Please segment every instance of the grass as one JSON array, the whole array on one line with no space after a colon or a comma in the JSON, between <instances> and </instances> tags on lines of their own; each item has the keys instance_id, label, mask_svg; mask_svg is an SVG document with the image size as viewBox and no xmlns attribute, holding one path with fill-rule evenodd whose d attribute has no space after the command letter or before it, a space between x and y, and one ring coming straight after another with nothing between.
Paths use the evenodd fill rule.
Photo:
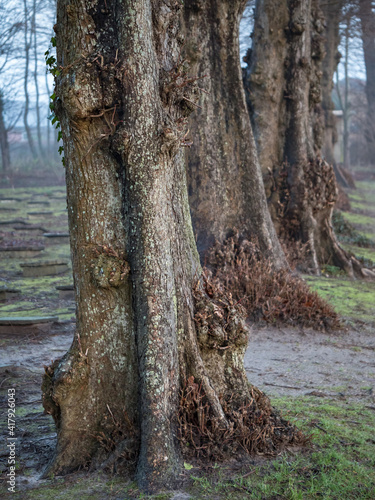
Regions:
<instances>
[{"instance_id":1,"label":"grass","mask_svg":"<svg viewBox=\"0 0 375 500\"><path fill-rule=\"evenodd\" d=\"M374 323L375 311L375 282L371 281L356 281L343 277L318 277L309 275L304 277L307 282L313 290L316 290L318 294L332 305L338 314L346 319L357 321L362 321L370 323Z\"/></svg>"}]
</instances>

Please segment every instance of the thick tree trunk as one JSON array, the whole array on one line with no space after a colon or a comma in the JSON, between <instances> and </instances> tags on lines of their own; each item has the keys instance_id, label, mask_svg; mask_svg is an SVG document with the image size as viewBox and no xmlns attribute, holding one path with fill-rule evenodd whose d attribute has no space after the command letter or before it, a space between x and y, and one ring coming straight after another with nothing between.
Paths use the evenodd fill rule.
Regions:
<instances>
[{"instance_id":1,"label":"thick tree trunk","mask_svg":"<svg viewBox=\"0 0 375 500\"><path fill-rule=\"evenodd\" d=\"M351 260L338 245L331 226L331 215L337 196L333 168L319 158L323 140L324 121L321 106L321 62L324 56L324 21L317 0L257 0L252 48L248 58L249 67L244 78L249 108L251 115L271 214L278 232L283 239L302 242L307 247L307 264L310 271L318 273L321 264L328 263L344 268L351 276L353 272Z\"/></svg>"},{"instance_id":2,"label":"thick tree trunk","mask_svg":"<svg viewBox=\"0 0 375 500\"><path fill-rule=\"evenodd\" d=\"M343 1L339 0L332 2L321 2L321 7L325 20L325 54L322 65L322 78L321 82L322 88L322 106L324 113L325 124L324 140L322 148L322 153L328 163L335 164L333 150L337 133L336 128L335 117L332 112L334 108L332 99L333 81L337 66L340 60L341 55L338 49L340 41L339 25L341 17L341 12Z\"/></svg>"},{"instance_id":3,"label":"thick tree trunk","mask_svg":"<svg viewBox=\"0 0 375 500\"><path fill-rule=\"evenodd\" d=\"M359 3L359 15L361 20L362 34L362 38L366 72L366 93L368 105L368 110L367 114L368 118L368 122L366 138L369 152L369 160L371 165L375 165L375 81L375 14L371 0L361 0Z\"/></svg>"},{"instance_id":4,"label":"thick tree trunk","mask_svg":"<svg viewBox=\"0 0 375 500\"><path fill-rule=\"evenodd\" d=\"M247 334L236 306L227 301L225 318L221 312L226 299L215 303L206 292L207 284L199 280L201 270L190 221L182 147L185 134L183 125L196 100L196 84L187 77L180 55L182 42L179 32L179 8L174 1L129 0L118 4L83 2L73 5L67 0L58 0L57 61L62 71L57 79L55 108L61 123L65 149L69 220L77 305L77 331L71 348L64 358L47 369L43 385L44 408L55 417L58 433L57 450L47 472L63 474L88 464L93 468L109 467L122 459L128 472L135 472L140 485L147 489L172 486L179 478L181 459L177 425L180 389L194 386L194 379L201 386L210 409L210 417L223 432L231 428L221 402L231 397L236 410L250 400L253 413L259 420L258 401L267 407L267 422L274 422L267 438L271 444L280 440L279 426L285 425L272 412L264 395L252 400L243 365Z\"/></svg>"},{"instance_id":5,"label":"thick tree trunk","mask_svg":"<svg viewBox=\"0 0 375 500\"><path fill-rule=\"evenodd\" d=\"M236 230L247 239L257 238L262 252L271 259L277 269L287 265L277 237L267 207L263 183L245 100L239 58L239 20L246 4L245 0L206 1L186 0L184 4L184 15L187 59L192 62L192 70L201 79L202 97L199 102L200 106L190 118L189 127L193 146L187 151L189 196L193 225L197 240L197 245L203 262L207 250L217 241L222 242Z\"/></svg>"},{"instance_id":6,"label":"thick tree trunk","mask_svg":"<svg viewBox=\"0 0 375 500\"><path fill-rule=\"evenodd\" d=\"M2 93L0 91L0 143L2 163L2 175L3 175L10 171L10 165L11 167L10 158L10 152L8 138L8 131L5 124L4 117L4 101Z\"/></svg>"}]
</instances>

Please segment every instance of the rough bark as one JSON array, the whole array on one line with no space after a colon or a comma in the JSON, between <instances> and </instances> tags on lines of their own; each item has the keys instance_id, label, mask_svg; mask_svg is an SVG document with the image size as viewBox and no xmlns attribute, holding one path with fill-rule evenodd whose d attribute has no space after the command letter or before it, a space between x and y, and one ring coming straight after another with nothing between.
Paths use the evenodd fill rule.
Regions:
<instances>
[{"instance_id":1,"label":"rough bark","mask_svg":"<svg viewBox=\"0 0 375 500\"><path fill-rule=\"evenodd\" d=\"M368 105L368 110L367 114L368 118L368 122L366 138L369 152L369 160L371 165L375 165L375 124L374 120L375 112L375 13L373 9L371 0L361 0L359 3L359 14L361 21L363 49L366 71L366 93Z\"/></svg>"},{"instance_id":2,"label":"rough bark","mask_svg":"<svg viewBox=\"0 0 375 500\"><path fill-rule=\"evenodd\" d=\"M333 149L337 133L336 130L335 117L332 112L334 108L332 99L333 81L337 66L340 60L341 56L338 48L340 41L339 25L341 17L341 11L343 4L343 0L339 0L332 2L321 2L321 7L325 20L325 30L324 34L325 42L325 55L322 64L322 78L321 82L322 88L322 105L325 120L324 127L324 140L322 148L322 153L328 163L335 164Z\"/></svg>"},{"instance_id":3,"label":"rough bark","mask_svg":"<svg viewBox=\"0 0 375 500\"><path fill-rule=\"evenodd\" d=\"M130 0L117 3L87 1L72 5L68 0L59 0L57 16L57 63L62 70L56 81L55 109L61 122L65 152L69 220L77 309L77 328L72 346L63 358L47 369L43 384L44 407L55 419L58 435L57 449L46 473L64 474L86 465L96 468L114 466L121 458L129 472L135 472L140 485L146 489L172 486L180 477L181 455L177 435L177 419L180 390L191 377L202 387L213 419L223 431L230 427L219 396L241 403L251 399L243 364L247 333L234 305L228 304L229 315L221 327L220 305L213 303L199 278L201 270L190 221L184 162L181 146L185 136L184 125L196 99L195 83L187 78L180 56L181 48L179 5L173 1Z\"/></svg>"},{"instance_id":4,"label":"rough bark","mask_svg":"<svg viewBox=\"0 0 375 500\"><path fill-rule=\"evenodd\" d=\"M271 214L279 235L288 241L298 241L305 245L307 250L307 268L317 274L322 263L329 263L345 269L349 275L353 274L351 260L339 246L332 229L331 218L333 208L337 195L333 168L319 157L323 141L324 120L321 105L321 65L324 54L324 19L316 0L257 0L252 50L248 55L248 67L244 79L251 116Z\"/></svg>"},{"instance_id":5,"label":"rough bark","mask_svg":"<svg viewBox=\"0 0 375 500\"><path fill-rule=\"evenodd\" d=\"M272 260L277 269L286 265L285 258L277 238L267 207L263 183L244 95L239 56L239 20L245 6L246 0L207 1L187 0L184 4L184 20L187 37L185 49L187 59L192 62L192 70L201 80L202 96L197 109L190 119L189 125L192 147L187 151L189 196L193 225L197 240L197 245L203 262L206 251L217 241L222 242L236 230L247 239L257 238L262 252Z\"/></svg>"},{"instance_id":6,"label":"rough bark","mask_svg":"<svg viewBox=\"0 0 375 500\"><path fill-rule=\"evenodd\" d=\"M0 143L2 163L2 173L3 175L9 172L11 164L10 163L10 152L8 138L8 131L5 124L4 117L4 99L2 94L0 91Z\"/></svg>"}]
</instances>

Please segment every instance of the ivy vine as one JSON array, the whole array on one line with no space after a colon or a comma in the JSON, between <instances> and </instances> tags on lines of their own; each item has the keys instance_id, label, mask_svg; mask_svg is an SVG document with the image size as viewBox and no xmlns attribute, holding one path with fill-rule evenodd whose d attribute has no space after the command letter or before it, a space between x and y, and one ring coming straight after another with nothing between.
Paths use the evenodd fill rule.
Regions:
<instances>
[{"instance_id":1,"label":"ivy vine","mask_svg":"<svg viewBox=\"0 0 375 500\"><path fill-rule=\"evenodd\" d=\"M57 61L55 56L51 53L52 49L56 47L56 37L52 37L50 41L50 46L45 53L45 60L47 68L47 72L53 75L54 79L60 75L60 71L57 66ZM50 97L49 110L50 108L51 113L48 118L50 119L53 126L57 129L61 127L60 121L59 120L55 113L55 106L56 96L55 91ZM62 144L58 149L59 155L62 156L62 162L65 167L65 157L63 156L64 148ZM57 142L62 141L62 134L61 130L58 130Z\"/></svg>"}]
</instances>

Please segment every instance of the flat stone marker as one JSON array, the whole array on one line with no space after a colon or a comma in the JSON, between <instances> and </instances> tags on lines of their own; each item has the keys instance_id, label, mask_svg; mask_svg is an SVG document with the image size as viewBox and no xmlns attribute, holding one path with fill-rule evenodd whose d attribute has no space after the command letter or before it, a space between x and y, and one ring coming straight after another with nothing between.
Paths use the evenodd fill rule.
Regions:
<instances>
[{"instance_id":1,"label":"flat stone marker","mask_svg":"<svg viewBox=\"0 0 375 500\"><path fill-rule=\"evenodd\" d=\"M56 286L56 290L60 291L59 292L59 299L66 300L74 300L75 298L75 293L74 286L72 285L59 285L61 286Z\"/></svg>"},{"instance_id":2,"label":"flat stone marker","mask_svg":"<svg viewBox=\"0 0 375 500\"><path fill-rule=\"evenodd\" d=\"M34 212L28 212L27 215L28 215L30 219L49 218L54 215L52 211L47 212L43 211L36 211Z\"/></svg>"},{"instance_id":3,"label":"flat stone marker","mask_svg":"<svg viewBox=\"0 0 375 500\"><path fill-rule=\"evenodd\" d=\"M40 226L36 225L28 225L26 226L22 224L18 224L13 226L13 229L17 231L24 231L26 232L30 231L34 233L36 232L45 233L46 231L46 229Z\"/></svg>"},{"instance_id":4,"label":"flat stone marker","mask_svg":"<svg viewBox=\"0 0 375 500\"><path fill-rule=\"evenodd\" d=\"M0 220L0 225L5 225L22 224L26 226L31 224L30 223L25 221L21 219L11 219L13 220L1 221Z\"/></svg>"},{"instance_id":5,"label":"flat stone marker","mask_svg":"<svg viewBox=\"0 0 375 500\"><path fill-rule=\"evenodd\" d=\"M31 200L33 201L28 201L28 205L42 205L49 206L50 204L50 202L48 201L43 201L45 200L40 201L34 200L36 201Z\"/></svg>"},{"instance_id":6,"label":"flat stone marker","mask_svg":"<svg viewBox=\"0 0 375 500\"><path fill-rule=\"evenodd\" d=\"M37 277L51 275L55 275L63 273L69 269L67 261L51 260L53 261L44 261L20 264L23 271L23 277Z\"/></svg>"},{"instance_id":7,"label":"flat stone marker","mask_svg":"<svg viewBox=\"0 0 375 500\"><path fill-rule=\"evenodd\" d=\"M21 292L21 290L4 287L5 288L0 288L0 301L6 301L19 296Z\"/></svg>"},{"instance_id":8,"label":"flat stone marker","mask_svg":"<svg viewBox=\"0 0 375 500\"><path fill-rule=\"evenodd\" d=\"M1 197L0 200L0 204L3 204L15 202L19 202L23 201L23 200L19 198L5 197Z\"/></svg>"},{"instance_id":9,"label":"flat stone marker","mask_svg":"<svg viewBox=\"0 0 375 500\"><path fill-rule=\"evenodd\" d=\"M58 321L58 316L49 316L47 317L0 317L0 334L26 334L46 332L50 330L52 323Z\"/></svg>"},{"instance_id":10,"label":"flat stone marker","mask_svg":"<svg viewBox=\"0 0 375 500\"><path fill-rule=\"evenodd\" d=\"M42 251L46 247L42 246L17 246L11 247L0 248L0 258L30 258L39 256Z\"/></svg>"},{"instance_id":11,"label":"flat stone marker","mask_svg":"<svg viewBox=\"0 0 375 500\"><path fill-rule=\"evenodd\" d=\"M62 244L69 244L70 242L70 238L69 233L45 233L42 235L46 238L46 242L47 242L53 245Z\"/></svg>"}]
</instances>

